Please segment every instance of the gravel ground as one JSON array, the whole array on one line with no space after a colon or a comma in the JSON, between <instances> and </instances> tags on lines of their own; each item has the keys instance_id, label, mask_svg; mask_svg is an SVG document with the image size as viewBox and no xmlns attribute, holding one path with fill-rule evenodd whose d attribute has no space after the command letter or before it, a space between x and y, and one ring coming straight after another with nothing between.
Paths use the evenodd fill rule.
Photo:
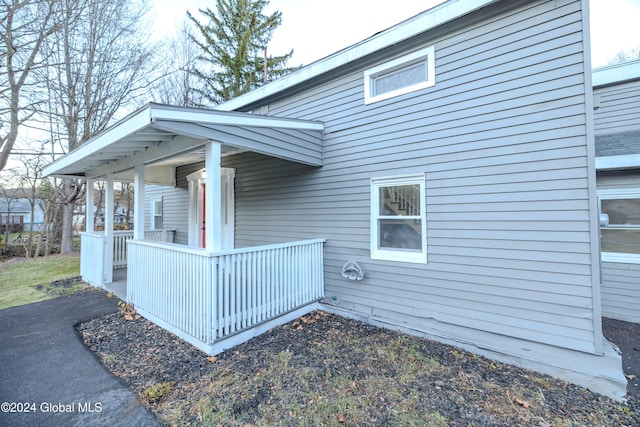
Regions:
<instances>
[{"instance_id":1,"label":"gravel ground","mask_svg":"<svg viewBox=\"0 0 640 427\"><path fill-rule=\"evenodd\" d=\"M509 426L640 426L640 409L636 395L630 394L626 403L618 402L548 376L489 360L457 348L318 311L262 335L213 358L135 314L118 313L80 325L79 330L87 346L96 353L108 369L125 380L150 409L167 425L374 425Z\"/></svg>"}]
</instances>

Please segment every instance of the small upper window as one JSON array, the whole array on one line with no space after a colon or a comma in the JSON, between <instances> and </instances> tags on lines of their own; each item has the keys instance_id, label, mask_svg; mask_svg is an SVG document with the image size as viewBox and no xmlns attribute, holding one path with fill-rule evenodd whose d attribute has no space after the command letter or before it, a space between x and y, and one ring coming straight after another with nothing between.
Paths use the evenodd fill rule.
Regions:
<instances>
[{"instance_id":1,"label":"small upper window","mask_svg":"<svg viewBox=\"0 0 640 427\"><path fill-rule=\"evenodd\" d=\"M430 46L377 66L365 71L364 76L365 97L364 95L365 104L372 103L435 85L435 73L434 46Z\"/></svg>"}]
</instances>

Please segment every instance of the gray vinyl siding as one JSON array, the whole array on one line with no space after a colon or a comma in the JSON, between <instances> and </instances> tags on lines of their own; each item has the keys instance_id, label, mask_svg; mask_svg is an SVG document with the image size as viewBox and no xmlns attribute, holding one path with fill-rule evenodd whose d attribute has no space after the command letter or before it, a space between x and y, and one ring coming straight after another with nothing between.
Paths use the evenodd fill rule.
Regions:
<instances>
[{"instance_id":1,"label":"gray vinyl siding","mask_svg":"<svg viewBox=\"0 0 640 427\"><path fill-rule=\"evenodd\" d=\"M632 322L640 323L640 264L635 264L619 262L603 262L601 266L601 282L602 316ZM605 135L636 131L640 129L640 81L636 81L603 87L595 88L594 93L599 102L599 107L595 111L594 115L595 131L596 135ZM640 189L640 171L634 170L603 172L598 173L597 182L598 189Z\"/></svg>"},{"instance_id":2,"label":"gray vinyl siding","mask_svg":"<svg viewBox=\"0 0 640 427\"><path fill-rule=\"evenodd\" d=\"M640 129L640 81L631 82L604 87L594 89L594 96L599 98L600 106L595 112L595 129L596 135L610 134L626 132Z\"/></svg>"},{"instance_id":3,"label":"gray vinyl siding","mask_svg":"<svg viewBox=\"0 0 640 427\"><path fill-rule=\"evenodd\" d=\"M594 313L598 313L593 295L591 215L587 143L581 9L580 1L552 1L534 5L467 26L459 32L444 34L441 29L423 36L420 46L436 45L436 86L365 106L363 102L363 69L334 75L333 79L268 106L269 115L322 121L326 124L324 166L318 169L247 152L226 158L223 165L236 168L236 247L320 237L328 238L325 248L325 276L327 301L372 316L402 319L416 327L434 321L594 353ZM428 264L371 261L369 245L370 178L426 173L426 195ZM360 263L366 275L363 281L354 282L341 278L341 268L349 259ZM388 59L382 56L371 66Z\"/></svg>"},{"instance_id":4,"label":"gray vinyl siding","mask_svg":"<svg viewBox=\"0 0 640 427\"><path fill-rule=\"evenodd\" d=\"M602 316L631 322L640 323L640 264L636 264L617 262L602 262L601 272ZM598 174L597 184L599 189L640 189L640 171L617 171L615 172L602 172Z\"/></svg>"},{"instance_id":5,"label":"gray vinyl siding","mask_svg":"<svg viewBox=\"0 0 640 427\"><path fill-rule=\"evenodd\" d=\"M640 300L640 264L615 263L611 262L602 262L602 274L603 278L602 289L602 313L604 317L612 318L629 322L640 323L640 313L638 309Z\"/></svg>"},{"instance_id":6,"label":"gray vinyl siding","mask_svg":"<svg viewBox=\"0 0 640 427\"><path fill-rule=\"evenodd\" d=\"M176 243L188 245L188 212L189 200L187 176L188 175L204 167L204 163L197 163L176 168L176 187L160 185L147 185L145 188L145 229L150 229L150 201L155 198L162 197L163 205L163 228L176 230L174 239Z\"/></svg>"}]
</instances>

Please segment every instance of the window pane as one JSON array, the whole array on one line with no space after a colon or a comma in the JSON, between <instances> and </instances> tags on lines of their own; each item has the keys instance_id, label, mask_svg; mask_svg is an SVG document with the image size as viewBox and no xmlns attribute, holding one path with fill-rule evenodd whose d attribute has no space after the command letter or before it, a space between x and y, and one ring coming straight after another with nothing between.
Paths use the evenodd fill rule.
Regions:
<instances>
[{"instance_id":1,"label":"window pane","mask_svg":"<svg viewBox=\"0 0 640 427\"><path fill-rule=\"evenodd\" d=\"M420 187L417 183L413 185L394 186L386 187L380 187L379 192L379 215L384 216L420 216Z\"/></svg>"},{"instance_id":2,"label":"window pane","mask_svg":"<svg viewBox=\"0 0 640 427\"><path fill-rule=\"evenodd\" d=\"M627 253L640 254L640 230L630 230L601 228L601 251L606 252Z\"/></svg>"},{"instance_id":3,"label":"window pane","mask_svg":"<svg viewBox=\"0 0 640 427\"><path fill-rule=\"evenodd\" d=\"M154 220L153 229L162 229L162 217L160 216L154 216Z\"/></svg>"},{"instance_id":4,"label":"window pane","mask_svg":"<svg viewBox=\"0 0 640 427\"><path fill-rule=\"evenodd\" d=\"M397 248L422 250L421 225L421 220L417 219L405 219L403 220L389 219L378 220L379 240L379 248Z\"/></svg>"},{"instance_id":5,"label":"window pane","mask_svg":"<svg viewBox=\"0 0 640 427\"><path fill-rule=\"evenodd\" d=\"M404 68L374 78L373 82L373 96L375 96L413 85L421 83L427 80L427 71L426 62L423 61L416 64L413 64Z\"/></svg>"},{"instance_id":6,"label":"window pane","mask_svg":"<svg viewBox=\"0 0 640 427\"><path fill-rule=\"evenodd\" d=\"M640 226L640 199L608 199L601 201L601 207L602 213L606 213L609 217L609 226L628 226L635 227Z\"/></svg>"}]
</instances>

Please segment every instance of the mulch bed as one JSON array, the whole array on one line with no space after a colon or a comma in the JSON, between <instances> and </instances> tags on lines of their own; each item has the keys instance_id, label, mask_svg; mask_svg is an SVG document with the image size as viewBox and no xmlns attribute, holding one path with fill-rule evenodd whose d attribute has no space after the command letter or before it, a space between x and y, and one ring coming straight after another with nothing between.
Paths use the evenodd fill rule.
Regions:
<instances>
[{"instance_id":1,"label":"mulch bed","mask_svg":"<svg viewBox=\"0 0 640 427\"><path fill-rule=\"evenodd\" d=\"M218 401L233 399L232 414L239 417L222 423L226 425L272 425L264 417L262 406L268 403L271 408L286 408L286 396L275 394L274 379L267 379L268 366L274 355L288 354L287 365L290 369L281 369L277 381L297 385L296 370L319 372L317 384L310 384L316 397L335 393L321 380L327 373L348 378L355 390L375 375L397 381L398 399L414 396L416 413L438 413L444 419L441 425L462 426L498 426L527 425L544 427L560 425L573 426L625 426L640 425L640 409L636 395L629 395L626 403L618 402L555 378L486 359L457 348L318 311L266 333L215 357L210 357L194 347L137 315L126 320L121 312L82 324L78 327L87 346L98 355L108 369L125 380L150 409L166 424L200 425L205 422L197 404L212 398L208 395L219 393ZM338 414L333 425L395 425L399 424L393 398L385 396L385 390L369 390L370 396L361 396L371 403L360 406L359 422L351 422L348 415ZM386 361L397 357L385 350L361 352L364 343L379 349L388 349L400 343L418 353L417 357L430 361L410 378ZM215 389L215 378L221 378L226 371L247 379L247 394ZM310 425L291 411L282 409L281 425ZM149 395L150 385L171 383L171 392L167 394ZM301 399L292 389L290 399Z\"/></svg>"},{"instance_id":2,"label":"mulch bed","mask_svg":"<svg viewBox=\"0 0 640 427\"><path fill-rule=\"evenodd\" d=\"M627 392L629 397L633 399L640 399L640 324L622 321L608 318L603 318L603 333L605 337L619 348L622 354L622 365L625 375L628 380Z\"/></svg>"}]
</instances>

